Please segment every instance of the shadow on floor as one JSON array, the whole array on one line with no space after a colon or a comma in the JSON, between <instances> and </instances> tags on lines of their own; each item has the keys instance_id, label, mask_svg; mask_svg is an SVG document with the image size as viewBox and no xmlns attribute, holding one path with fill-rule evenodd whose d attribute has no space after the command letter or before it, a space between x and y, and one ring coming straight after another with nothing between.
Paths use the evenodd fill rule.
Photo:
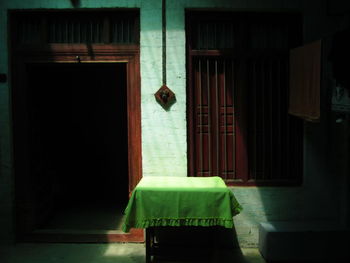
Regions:
<instances>
[{"instance_id":1,"label":"shadow on floor","mask_svg":"<svg viewBox=\"0 0 350 263\"><path fill-rule=\"evenodd\" d=\"M64 207L57 210L50 220L46 221L48 222L42 226L41 229L59 229L90 230L121 230L124 219L123 211L124 211L126 205L122 206L123 205L117 206L104 202L95 203L87 202ZM91 218L94 220L87 220Z\"/></svg>"},{"instance_id":2,"label":"shadow on floor","mask_svg":"<svg viewBox=\"0 0 350 263\"><path fill-rule=\"evenodd\" d=\"M248 250L242 251L239 246L235 230L221 227L178 227L174 228L170 227L158 227L154 229L155 243L154 247L151 251L152 258L154 263L181 262L204 262L202 263L231 262L247 263L252 262L264 262L256 248L254 252Z\"/></svg>"},{"instance_id":3,"label":"shadow on floor","mask_svg":"<svg viewBox=\"0 0 350 263\"><path fill-rule=\"evenodd\" d=\"M79 262L90 263L145 263L145 248L144 244L123 244L119 243L109 244L23 244L25 243L11 246L0 247L0 263L75 263ZM242 249L224 249L215 251L210 261L205 262L216 263L265 263L258 251L257 247ZM189 263L204 262L199 258L188 258L180 261L168 260L158 261L158 263Z\"/></svg>"}]
</instances>

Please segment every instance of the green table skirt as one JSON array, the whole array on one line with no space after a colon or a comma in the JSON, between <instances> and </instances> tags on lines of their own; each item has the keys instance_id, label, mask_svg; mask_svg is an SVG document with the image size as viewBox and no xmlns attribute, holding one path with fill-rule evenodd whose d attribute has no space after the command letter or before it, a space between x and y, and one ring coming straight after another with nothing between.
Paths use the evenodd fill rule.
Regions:
<instances>
[{"instance_id":1,"label":"green table skirt","mask_svg":"<svg viewBox=\"0 0 350 263\"><path fill-rule=\"evenodd\" d=\"M233 216L238 214L242 209L231 190L225 184L223 180L219 177L171 177L150 176L143 177L134 190L125 211L125 220L123 226L123 232L129 232L130 228L144 228L162 226L222 226L228 228L233 228Z\"/></svg>"}]
</instances>

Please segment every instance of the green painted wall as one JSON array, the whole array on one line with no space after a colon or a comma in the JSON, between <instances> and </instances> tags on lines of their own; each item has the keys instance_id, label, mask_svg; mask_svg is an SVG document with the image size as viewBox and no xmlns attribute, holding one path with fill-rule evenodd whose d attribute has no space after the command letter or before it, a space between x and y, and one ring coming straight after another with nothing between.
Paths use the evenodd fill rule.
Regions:
<instances>
[{"instance_id":1,"label":"green painted wall","mask_svg":"<svg viewBox=\"0 0 350 263\"><path fill-rule=\"evenodd\" d=\"M140 43L141 49L142 141L143 176L163 175L174 176L187 176L186 98L186 62L184 13L186 8L213 8L237 10L274 11L300 10L305 16L304 36L307 42L333 31L340 22L340 18L326 17L325 6L326 1L276 0L263 1L251 0L167 0L167 84L175 92L177 101L167 112L155 102L154 94L162 84L161 9L161 0L81 0L78 8L102 8L133 7L140 8L141 21ZM324 220L337 221L339 216L349 204L338 193L338 186L344 183L344 176L339 174L338 179L330 182L328 179L331 173L328 150L329 146L324 138L329 136L326 123L308 124L305 129L304 186L292 188L254 187L233 187L235 195L244 208L243 212L235 218L236 230L241 246L257 246L259 222L275 220ZM10 83L0 83L0 240L7 241L13 239L13 173L11 140ZM0 73L9 73L8 65L7 28L7 9L58 8L74 8L69 0L27 0L2 0L0 4Z\"/></svg>"}]
</instances>

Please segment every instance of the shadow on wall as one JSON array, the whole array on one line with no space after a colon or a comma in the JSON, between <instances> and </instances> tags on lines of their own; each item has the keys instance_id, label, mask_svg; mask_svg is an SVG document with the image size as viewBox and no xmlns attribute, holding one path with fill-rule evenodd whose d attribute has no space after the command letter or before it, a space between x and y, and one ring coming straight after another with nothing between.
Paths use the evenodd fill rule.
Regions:
<instances>
[{"instance_id":1,"label":"shadow on wall","mask_svg":"<svg viewBox=\"0 0 350 263\"><path fill-rule=\"evenodd\" d=\"M80 0L70 0L73 7L75 8L79 8L81 5L81 4Z\"/></svg>"}]
</instances>

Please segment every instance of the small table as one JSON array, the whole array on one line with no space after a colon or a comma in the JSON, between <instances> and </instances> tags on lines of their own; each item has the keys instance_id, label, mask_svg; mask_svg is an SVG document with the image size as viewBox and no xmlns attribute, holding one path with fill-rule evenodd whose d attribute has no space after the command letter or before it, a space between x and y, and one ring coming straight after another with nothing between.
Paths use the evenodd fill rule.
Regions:
<instances>
[{"instance_id":1,"label":"small table","mask_svg":"<svg viewBox=\"0 0 350 263\"><path fill-rule=\"evenodd\" d=\"M237 215L242 209L231 190L225 184L223 180L219 177L180 177L148 176L142 178L134 190L125 211L125 221L123 225L123 231L127 232L132 228L146 228L146 262L150 262L151 257L153 250L154 237L151 230L155 227L159 227L172 226L170 227L195 226L208 227L219 226L227 228L233 228L233 216Z\"/></svg>"}]
</instances>

